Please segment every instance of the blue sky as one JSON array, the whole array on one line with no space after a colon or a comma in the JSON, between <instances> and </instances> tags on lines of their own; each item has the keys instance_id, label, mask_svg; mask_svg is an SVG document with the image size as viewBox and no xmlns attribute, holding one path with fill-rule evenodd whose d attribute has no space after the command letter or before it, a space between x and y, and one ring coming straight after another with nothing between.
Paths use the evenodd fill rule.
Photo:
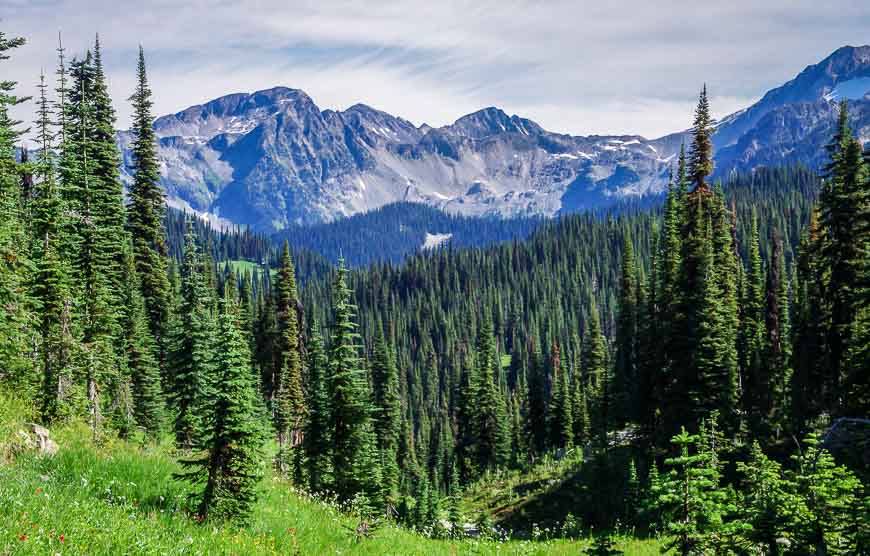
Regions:
<instances>
[{"instance_id":1,"label":"blue sky","mask_svg":"<svg viewBox=\"0 0 870 556\"><path fill-rule=\"evenodd\" d=\"M136 49L141 42L146 50L158 114L170 113L224 94L283 85L306 90L321 108L342 109L360 101L420 124L444 125L469 112L492 105L534 120L550 130L576 134L636 133L652 137L688 127L698 88L707 82L715 114L722 116L745 106L844 44L870 44L870 1L737 1L717 3L664 0L654 2L518 1L514 0L361 2L325 0L197 1L139 0L0 0L0 26L8 34L25 36L30 43L2 65L4 75L21 82L21 92L31 93L41 68L53 72L57 31L61 31L70 54L81 53L100 32L121 128L130 120L127 99L133 87Z\"/></svg>"}]
</instances>

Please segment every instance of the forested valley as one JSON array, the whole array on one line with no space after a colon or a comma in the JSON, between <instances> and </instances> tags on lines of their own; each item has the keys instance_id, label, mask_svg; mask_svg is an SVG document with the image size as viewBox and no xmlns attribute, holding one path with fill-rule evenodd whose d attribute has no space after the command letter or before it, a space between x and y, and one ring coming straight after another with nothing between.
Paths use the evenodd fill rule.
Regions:
<instances>
[{"instance_id":1,"label":"forested valley","mask_svg":"<svg viewBox=\"0 0 870 556\"><path fill-rule=\"evenodd\" d=\"M711 182L713 122L705 88L699 93L691 140L674 161L667 195L657 204L561 216L547 222L519 221L502 228L496 222L479 242L420 251L414 238L384 247L384 254L351 261L340 256L343 241L361 241L352 223L322 228L322 236L293 240L306 229L289 229L281 238L213 228L194 216L165 208L144 50L138 56L138 83L129 100L134 109L134 176L125 192L115 136L116 122L98 38L84 56L69 59L59 44L55 76L37 75L40 94L31 100L15 96L15 82L0 83L0 546L12 553L38 537L23 514L53 502L34 502L32 485L18 473L49 477L46 486L65 477L51 463L31 463L17 436L18 424L29 420L92 444L96 455L125 445L146 460L159 452L164 471L150 499L123 499L100 491L96 508L117 506L143 514L135 519L170 519L203 531L198 543L217 542L204 523L230 538L251 533L251 553L320 553L332 544L305 544L321 533L292 522L282 523L280 537L258 520L289 497L335 506L342 520L352 520L347 551L377 553L378 536L401 537L406 553L630 553L626 539L641 539L649 554L870 554L870 151L851 133L848 104L841 103L836 133L826 147L828 164L822 169L775 167ZM480 511L469 496L510 474L523 474L534 479L544 465L565 470L525 513ZM65 543L74 553L99 553L100 545L73 544L71 532L49 541ZM0 33L1 64L24 40ZM142 531L130 553L161 553ZM33 122L14 122L11 107L28 103ZM200 553L238 553L227 545L199 545ZM476 224L457 219L448 225L469 235ZM353 253L379 253L378 239ZM123 457L93 467L108 470ZM549 538L578 544L541 544Z\"/></svg>"}]
</instances>

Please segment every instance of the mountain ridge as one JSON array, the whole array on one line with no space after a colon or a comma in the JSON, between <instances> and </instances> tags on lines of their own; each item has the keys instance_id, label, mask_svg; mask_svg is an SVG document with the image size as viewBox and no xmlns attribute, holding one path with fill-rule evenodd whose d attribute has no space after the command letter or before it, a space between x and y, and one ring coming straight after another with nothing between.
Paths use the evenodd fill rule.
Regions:
<instances>
[{"instance_id":1,"label":"mountain ridge","mask_svg":"<svg viewBox=\"0 0 870 556\"><path fill-rule=\"evenodd\" d=\"M458 214L502 217L551 215L605 206L628 197L641 197L662 191L680 144L686 141L686 130L651 139L632 134L578 136L547 131L533 120L490 106L460 117L446 126L419 125L360 102L344 110L321 109L303 90L278 86L249 93L232 93L155 120L163 183L170 205L194 211L220 224L234 223L272 232L295 225L326 222L396 202L417 202ZM718 174L797 162L816 168L822 163L819 153L835 119L837 100L848 97L853 124L861 139L870 139L870 46L843 46L782 85L767 92L757 103L721 119L713 136ZM130 178L129 132L120 132L118 141L125 153L125 177Z\"/></svg>"}]
</instances>

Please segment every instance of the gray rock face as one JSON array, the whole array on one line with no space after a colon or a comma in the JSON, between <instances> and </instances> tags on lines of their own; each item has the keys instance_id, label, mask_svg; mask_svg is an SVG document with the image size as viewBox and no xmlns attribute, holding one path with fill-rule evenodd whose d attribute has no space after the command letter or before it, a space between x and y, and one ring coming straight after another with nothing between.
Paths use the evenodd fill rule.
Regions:
<instances>
[{"instance_id":1,"label":"gray rock face","mask_svg":"<svg viewBox=\"0 0 870 556\"><path fill-rule=\"evenodd\" d=\"M217 221L248 225L263 231L277 231L292 223L315 223L372 209L397 201L421 202L453 212L474 215L550 215L606 205L627 197L648 195L662 191L681 142L687 139L686 131L651 140L638 136L573 136L548 132L532 121L490 107L463 117L442 129L417 125L359 103L344 111L320 110L303 91L280 87L250 94L234 94L155 120L163 182L170 204L194 210ZM868 139L870 136L870 47L844 47L782 86L769 92L755 105L721 120L714 138L718 173L793 162L818 166L836 116L837 99L850 98L855 129ZM120 132L118 141L125 153L125 172L129 178L129 132Z\"/></svg>"}]
</instances>

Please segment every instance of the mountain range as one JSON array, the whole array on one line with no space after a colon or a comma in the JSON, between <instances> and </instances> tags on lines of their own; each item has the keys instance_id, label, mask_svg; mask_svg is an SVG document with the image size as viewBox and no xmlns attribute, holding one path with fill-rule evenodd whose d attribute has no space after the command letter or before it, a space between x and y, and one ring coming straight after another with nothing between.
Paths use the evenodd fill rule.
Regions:
<instances>
[{"instance_id":1,"label":"mountain range","mask_svg":"<svg viewBox=\"0 0 870 556\"><path fill-rule=\"evenodd\" d=\"M604 206L626 198L657 194L663 190L681 144L688 141L687 130L651 140L638 135L578 136L549 132L531 120L491 107L467 115L444 127L417 126L406 120L358 103L344 111L322 110L302 90L280 87L256 92L232 94L155 120L163 185L171 206L192 210L220 224L237 224L268 232L333 220L396 202L421 203L458 214L507 217L550 215ZM799 162L815 169L825 161L822 145L830 139L840 99L849 99L852 127L864 141L870 140L870 46L845 46L768 93L752 106L723 118L717 125L714 140L717 175ZM124 178L130 179L130 132L119 132L118 141L124 155Z\"/></svg>"}]
</instances>

